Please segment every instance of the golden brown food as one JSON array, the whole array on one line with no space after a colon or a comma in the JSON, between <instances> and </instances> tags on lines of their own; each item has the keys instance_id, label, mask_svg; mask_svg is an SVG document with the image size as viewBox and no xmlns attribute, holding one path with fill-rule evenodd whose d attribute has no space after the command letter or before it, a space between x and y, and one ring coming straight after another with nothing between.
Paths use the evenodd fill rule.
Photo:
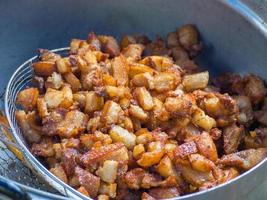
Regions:
<instances>
[{"instance_id":1,"label":"golden brown food","mask_svg":"<svg viewBox=\"0 0 267 200\"><path fill-rule=\"evenodd\" d=\"M142 35L125 35L119 44L113 36L97 35L91 31L86 40L73 39L70 44L70 55L65 57L44 49L39 50L40 61L33 63L34 74L33 79L33 86L20 91L16 99L22 110L16 110L16 118L33 154L44 161L51 173L83 194L99 200L118 199L135 199L150 200L171 198L207 189L228 181L254 166L267 157L267 100L265 83L260 77L250 74L243 77L236 74L225 74L210 81L209 71L201 72L194 58L199 54L202 47L198 31L194 25L185 25L168 34L166 41L158 36L154 42Z\"/></svg>"}]
</instances>

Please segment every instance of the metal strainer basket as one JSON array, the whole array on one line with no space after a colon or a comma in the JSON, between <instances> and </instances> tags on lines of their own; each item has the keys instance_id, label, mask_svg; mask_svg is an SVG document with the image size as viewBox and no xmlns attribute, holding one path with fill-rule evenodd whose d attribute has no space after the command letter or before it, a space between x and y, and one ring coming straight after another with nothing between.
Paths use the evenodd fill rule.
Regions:
<instances>
[{"instance_id":1,"label":"metal strainer basket","mask_svg":"<svg viewBox=\"0 0 267 200\"><path fill-rule=\"evenodd\" d=\"M74 199L91 199L83 195L73 188L63 182L55 176L48 171L30 152L27 147L28 146L18 125L15 118L15 112L19 107L16 103L16 98L18 93L24 88L31 85L31 81L33 73L32 63L38 60L37 55L24 63L20 66L18 68L11 77L7 86L4 101L5 111L7 119L10 125L9 131L11 132L17 147L22 153L23 160L26 165L30 168L32 172L38 175L42 178L49 184L65 196ZM248 177L253 178L249 181L255 181L260 179L260 183L264 181L264 176L259 175L265 172L264 166L260 164L264 163L266 159L252 169L239 176L237 179ZM200 199L207 199L204 195L210 192L216 193L216 189L221 188L221 191L225 185L229 185L236 180L233 180L226 183L210 189L208 190L193 194L190 194L182 197L178 197L178 199L188 199L196 195L203 194L203 195ZM69 47L52 50L52 52L55 52L61 55L67 55L69 48ZM42 183L39 188L48 191L46 187L42 187ZM26 170L29 176L31 176L31 172L26 168ZM239 184L238 187L248 187L245 185ZM17 169L23 171L25 168ZM255 172L257 167L258 173L256 174ZM30 178L34 183L35 179L31 179ZM12 154L7 154L8 157ZM229 188L224 190L229 190L230 186ZM1 151L1 144L0 149Z\"/></svg>"},{"instance_id":2,"label":"metal strainer basket","mask_svg":"<svg viewBox=\"0 0 267 200\"><path fill-rule=\"evenodd\" d=\"M19 149L22 153L25 164L29 167L32 171L40 176L54 188L64 195L76 199L90 199L77 191L73 188L63 182L55 176L50 173L30 152L27 147L27 144L19 127L16 121L15 116L15 112L18 108L16 101L17 94L25 87L31 85L31 80L33 73L32 63L38 60L38 56L35 56L24 63L20 66L18 68L14 73L10 79L6 89L5 97L4 102L5 100L5 113L7 118L10 125L10 130L17 145ZM51 52L55 52L61 55L67 55L69 48L67 47L65 48L55 49Z\"/></svg>"}]
</instances>

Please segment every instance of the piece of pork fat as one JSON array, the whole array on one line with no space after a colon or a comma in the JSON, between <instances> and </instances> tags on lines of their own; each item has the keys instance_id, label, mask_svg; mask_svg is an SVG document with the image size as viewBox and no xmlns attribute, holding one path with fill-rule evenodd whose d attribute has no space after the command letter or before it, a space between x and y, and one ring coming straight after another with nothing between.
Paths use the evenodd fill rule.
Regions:
<instances>
[{"instance_id":1,"label":"piece of pork fat","mask_svg":"<svg viewBox=\"0 0 267 200\"><path fill-rule=\"evenodd\" d=\"M97 195L100 185L100 178L81 168L77 166L76 168L75 166L75 174L78 178L79 181L82 187L83 186L88 192L90 197L95 198Z\"/></svg>"},{"instance_id":2,"label":"piece of pork fat","mask_svg":"<svg viewBox=\"0 0 267 200\"><path fill-rule=\"evenodd\" d=\"M240 143L240 142L244 135L244 130L243 126L240 126L240 127L235 124L231 124L233 125L228 126L223 129L223 136L224 146L224 150L226 154L234 153L237 149Z\"/></svg>"},{"instance_id":3,"label":"piece of pork fat","mask_svg":"<svg viewBox=\"0 0 267 200\"><path fill-rule=\"evenodd\" d=\"M165 199L170 198L177 197L179 196L179 192L177 188L176 187L162 188L158 187L160 188L153 188L149 189L148 194L156 199Z\"/></svg>"},{"instance_id":4,"label":"piece of pork fat","mask_svg":"<svg viewBox=\"0 0 267 200\"><path fill-rule=\"evenodd\" d=\"M148 189L154 187L170 187L177 186L177 184L176 180L174 176L170 176L164 180L158 175L156 174L150 173L141 168L136 168L127 172L124 177L124 180L127 185L130 189L134 189L137 190L141 188L146 189Z\"/></svg>"},{"instance_id":5,"label":"piece of pork fat","mask_svg":"<svg viewBox=\"0 0 267 200\"><path fill-rule=\"evenodd\" d=\"M105 161L106 160L114 160L120 162L128 161L129 157L128 156L128 151L124 144L122 143L113 143L115 144L110 144L105 146L101 146L101 147L97 149L93 149L84 154L81 158L81 163L86 166L89 167L93 164L97 163L101 163Z\"/></svg>"},{"instance_id":6,"label":"piece of pork fat","mask_svg":"<svg viewBox=\"0 0 267 200\"><path fill-rule=\"evenodd\" d=\"M222 157L219 161L218 159L218 164L221 164L225 166L228 166L240 168L246 170L250 169L251 168L267 157L267 148L261 148L257 149L251 149L245 150L227 155L222 156Z\"/></svg>"},{"instance_id":7,"label":"piece of pork fat","mask_svg":"<svg viewBox=\"0 0 267 200\"><path fill-rule=\"evenodd\" d=\"M77 160L79 156L79 152L75 149L71 148L67 148L63 153L62 158L63 166L67 175L70 176L74 173L75 168L77 165L77 161L75 160Z\"/></svg>"},{"instance_id":8,"label":"piece of pork fat","mask_svg":"<svg viewBox=\"0 0 267 200\"><path fill-rule=\"evenodd\" d=\"M250 125L253 119L253 112L252 105L249 98L246 96L242 95L238 95L233 97L235 100L237 104L239 111L238 117L237 119L239 124L241 124L247 127Z\"/></svg>"}]
</instances>

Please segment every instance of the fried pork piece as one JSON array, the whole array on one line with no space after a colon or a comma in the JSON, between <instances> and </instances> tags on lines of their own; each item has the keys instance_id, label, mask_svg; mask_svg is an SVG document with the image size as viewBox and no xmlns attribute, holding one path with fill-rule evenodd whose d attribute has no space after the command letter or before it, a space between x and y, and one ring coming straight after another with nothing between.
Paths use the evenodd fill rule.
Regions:
<instances>
[{"instance_id":1,"label":"fried pork piece","mask_svg":"<svg viewBox=\"0 0 267 200\"><path fill-rule=\"evenodd\" d=\"M109 197L114 198L116 197L117 184L115 183L107 183L101 182L100 188L99 189L99 193L102 194L108 195Z\"/></svg>"},{"instance_id":2,"label":"fried pork piece","mask_svg":"<svg viewBox=\"0 0 267 200\"><path fill-rule=\"evenodd\" d=\"M70 139L63 138L65 139L61 139L61 144L63 149L69 148L73 148L79 150L80 146L80 144L81 144L79 139L73 138L68 138Z\"/></svg>"},{"instance_id":3,"label":"fried pork piece","mask_svg":"<svg viewBox=\"0 0 267 200\"><path fill-rule=\"evenodd\" d=\"M47 61L41 61L33 63L33 67L35 75L42 77L46 77L50 76L53 72L56 72L56 67L55 62Z\"/></svg>"},{"instance_id":4,"label":"fried pork piece","mask_svg":"<svg viewBox=\"0 0 267 200\"><path fill-rule=\"evenodd\" d=\"M183 97L167 97L164 103L164 108L165 106L166 111L168 111L172 117L174 117L190 115L190 110L192 106L192 102L188 101L187 99L182 96Z\"/></svg>"},{"instance_id":5,"label":"fried pork piece","mask_svg":"<svg viewBox=\"0 0 267 200\"><path fill-rule=\"evenodd\" d=\"M168 156L164 156L156 167L156 171L163 177L168 178L170 176L175 177L178 182L180 181L180 178L177 172L176 171L174 166L171 160Z\"/></svg>"},{"instance_id":6,"label":"fried pork piece","mask_svg":"<svg viewBox=\"0 0 267 200\"><path fill-rule=\"evenodd\" d=\"M87 93L85 97L85 112L87 113L91 113L95 111L101 110L103 108L104 104L104 98L100 96L95 92L93 91L91 91Z\"/></svg>"},{"instance_id":7,"label":"fried pork piece","mask_svg":"<svg viewBox=\"0 0 267 200\"><path fill-rule=\"evenodd\" d=\"M102 111L101 120L106 126L118 123L119 120L123 114L124 113L120 106L120 105L113 101L109 101L111 100L107 101L106 101Z\"/></svg>"},{"instance_id":8,"label":"fried pork piece","mask_svg":"<svg viewBox=\"0 0 267 200\"><path fill-rule=\"evenodd\" d=\"M103 79L102 72L103 74L103 70L102 70L98 68L95 70L94 70L87 75L89 75L89 79L88 77L84 80L85 86L83 87L88 87L90 88L85 88L85 90L89 90L93 89L99 96L104 96L105 94Z\"/></svg>"},{"instance_id":9,"label":"fried pork piece","mask_svg":"<svg viewBox=\"0 0 267 200\"><path fill-rule=\"evenodd\" d=\"M233 125L228 126L223 129L223 136L224 146L224 150L226 154L234 153L237 149L240 143L241 139L243 139L244 133L244 129L241 125L241 127L239 127L235 124L231 124Z\"/></svg>"},{"instance_id":10,"label":"fried pork piece","mask_svg":"<svg viewBox=\"0 0 267 200\"><path fill-rule=\"evenodd\" d=\"M155 188L149 189L148 194L154 198L157 199L164 199L176 197L180 196L178 189L176 187L162 188L158 187L160 188Z\"/></svg>"},{"instance_id":11,"label":"fried pork piece","mask_svg":"<svg viewBox=\"0 0 267 200\"><path fill-rule=\"evenodd\" d=\"M138 190L141 186L142 181L146 172L144 169L140 168L136 168L132 170L128 172L127 172L124 178L127 185L130 189L133 189Z\"/></svg>"},{"instance_id":12,"label":"fried pork piece","mask_svg":"<svg viewBox=\"0 0 267 200\"><path fill-rule=\"evenodd\" d=\"M154 106L153 100L150 94L145 87L139 87L134 90L134 95L137 99L138 102L143 109L147 111L152 110Z\"/></svg>"},{"instance_id":13,"label":"fried pork piece","mask_svg":"<svg viewBox=\"0 0 267 200\"><path fill-rule=\"evenodd\" d=\"M251 101L253 104L257 104L263 100L266 94L266 89L265 89L263 80L259 77L255 75L250 74L250 75L245 76L243 80L244 84L244 94L249 97Z\"/></svg>"},{"instance_id":14,"label":"fried pork piece","mask_svg":"<svg viewBox=\"0 0 267 200\"><path fill-rule=\"evenodd\" d=\"M56 164L55 167L51 168L50 171L50 172L56 176L61 180L66 183L68 183L68 179L63 167L59 164Z\"/></svg>"},{"instance_id":15,"label":"fried pork piece","mask_svg":"<svg viewBox=\"0 0 267 200\"><path fill-rule=\"evenodd\" d=\"M238 114L239 112L236 101L227 94L223 94L211 92L206 92L199 90L198 90L194 92L195 97L200 108L201 108L210 116L216 119L217 124L219 127L223 127L229 125L237 120Z\"/></svg>"},{"instance_id":16,"label":"fried pork piece","mask_svg":"<svg viewBox=\"0 0 267 200\"><path fill-rule=\"evenodd\" d=\"M44 100L46 104L47 108L58 108L56 107L69 108L73 103L73 96L71 88L67 85L60 90L56 90L51 88L48 88L44 96Z\"/></svg>"},{"instance_id":17,"label":"fried pork piece","mask_svg":"<svg viewBox=\"0 0 267 200\"><path fill-rule=\"evenodd\" d=\"M116 86L111 86L107 85L109 86L105 86L105 89L108 96L112 98L126 98L131 96L130 91L128 87L121 86L115 87Z\"/></svg>"},{"instance_id":18,"label":"fried pork piece","mask_svg":"<svg viewBox=\"0 0 267 200\"><path fill-rule=\"evenodd\" d=\"M124 177L124 180L128 187L131 189L137 190L141 188L148 189L152 187L160 187L158 186L164 187L168 187L177 186L177 183L174 177L168 177L167 179L163 180L162 179L159 175L150 173L141 168L136 168L127 172Z\"/></svg>"},{"instance_id":19,"label":"fried pork piece","mask_svg":"<svg viewBox=\"0 0 267 200\"><path fill-rule=\"evenodd\" d=\"M214 141L215 139L215 141L220 139L222 135L222 131L220 129L216 128L212 128L209 133L210 133L210 137L211 136Z\"/></svg>"},{"instance_id":20,"label":"fried pork piece","mask_svg":"<svg viewBox=\"0 0 267 200\"><path fill-rule=\"evenodd\" d=\"M89 166L96 163L102 163L106 160L112 160L120 162L128 161L129 157L128 156L128 151L126 147L125 147L123 143L113 143L115 144L111 144L104 146L102 146L97 149L93 149L89 151L82 156L80 160L85 166Z\"/></svg>"},{"instance_id":21,"label":"fried pork piece","mask_svg":"<svg viewBox=\"0 0 267 200\"><path fill-rule=\"evenodd\" d=\"M206 172L195 170L189 164L179 163L182 161L177 160L175 165L177 170L182 174L182 176L185 180L187 182L194 186L199 187L205 183L205 182L210 181L214 181L214 178L211 172L209 171L204 171Z\"/></svg>"},{"instance_id":22,"label":"fried pork piece","mask_svg":"<svg viewBox=\"0 0 267 200\"><path fill-rule=\"evenodd\" d=\"M145 48L144 45L140 44L130 44L125 48L123 49L122 54L127 58L134 61L137 61L141 59L141 56L144 49Z\"/></svg>"},{"instance_id":23,"label":"fried pork piece","mask_svg":"<svg viewBox=\"0 0 267 200\"><path fill-rule=\"evenodd\" d=\"M193 141L191 141L180 145L174 149L174 157L177 158L184 158L190 155L191 154L197 153L198 150L195 142Z\"/></svg>"},{"instance_id":24,"label":"fried pork piece","mask_svg":"<svg viewBox=\"0 0 267 200\"><path fill-rule=\"evenodd\" d=\"M54 156L55 152L53 148L53 143L51 139L51 138L44 137L43 139L42 137L41 143L33 143L33 145L31 147L31 151L33 154L33 155L41 157L50 157Z\"/></svg>"},{"instance_id":25,"label":"fried pork piece","mask_svg":"<svg viewBox=\"0 0 267 200\"><path fill-rule=\"evenodd\" d=\"M217 150L213 140L208 132L203 131L200 135L194 138L194 140L196 144L197 148L200 153L201 154L207 158L215 162L218 158Z\"/></svg>"},{"instance_id":26,"label":"fried pork piece","mask_svg":"<svg viewBox=\"0 0 267 200\"><path fill-rule=\"evenodd\" d=\"M98 38L97 39L97 35L93 32L90 32L88 35L87 39L87 43L91 45L96 49L94 50L100 51L101 49L101 44Z\"/></svg>"},{"instance_id":27,"label":"fried pork piece","mask_svg":"<svg viewBox=\"0 0 267 200\"><path fill-rule=\"evenodd\" d=\"M105 36L100 35L99 37L98 35L98 38L101 44L102 51L108 54L112 57L118 56L120 53L120 48L115 38L111 36L107 36L103 35Z\"/></svg>"},{"instance_id":28,"label":"fried pork piece","mask_svg":"<svg viewBox=\"0 0 267 200\"><path fill-rule=\"evenodd\" d=\"M102 195L98 195L98 200L109 200L109 196L101 194Z\"/></svg>"},{"instance_id":29,"label":"fried pork piece","mask_svg":"<svg viewBox=\"0 0 267 200\"><path fill-rule=\"evenodd\" d=\"M77 190L84 195L89 197L89 194L86 189L82 186L77 189Z\"/></svg>"},{"instance_id":30,"label":"fried pork piece","mask_svg":"<svg viewBox=\"0 0 267 200\"><path fill-rule=\"evenodd\" d=\"M174 66L173 60L169 57L165 56L158 56L152 55L154 56L148 56L142 59L139 63L149 66L153 68L159 72L163 72L168 70L169 69Z\"/></svg>"},{"instance_id":31,"label":"fried pork piece","mask_svg":"<svg viewBox=\"0 0 267 200\"><path fill-rule=\"evenodd\" d=\"M144 51L144 55L148 56L151 55L167 55L169 54L169 50L166 47L165 43L163 39L159 37L157 37L156 40L151 43L149 43L147 44L145 49Z\"/></svg>"},{"instance_id":32,"label":"fried pork piece","mask_svg":"<svg viewBox=\"0 0 267 200\"><path fill-rule=\"evenodd\" d=\"M148 66L144 64L138 63L130 63L129 66L129 76L131 79L135 77L134 76L138 75L138 74L140 75L144 73L147 73L151 75L155 72L156 72L155 70Z\"/></svg>"},{"instance_id":33,"label":"fried pork piece","mask_svg":"<svg viewBox=\"0 0 267 200\"><path fill-rule=\"evenodd\" d=\"M238 176L239 174L239 172L237 168L233 167L225 167L224 169L216 168L214 168L213 172L214 176L217 180L219 184L224 183L231 180L232 179Z\"/></svg>"},{"instance_id":34,"label":"fried pork piece","mask_svg":"<svg viewBox=\"0 0 267 200\"><path fill-rule=\"evenodd\" d=\"M162 92L167 92L167 91L175 89L180 82L180 76L179 78L176 74L168 72L162 72L154 76L153 83L154 87L153 89L157 92L161 93Z\"/></svg>"},{"instance_id":35,"label":"fried pork piece","mask_svg":"<svg viewBox=\"0 0 267 200\"><path fill-rule=\"evenodd\" d=\"M115 125L110 129L109 134L111 138L114 142L120 142L124 143L125 146L129 149L133 149L134 145L135 147L136 140L136 136L132 133L125 129L119 126Z\"/></svg>"},{"instance_id":36,"label":"fried pork piece","mask_svg":"<svg viewBox=\"0 0 267 200\"><path fill-rule=\"evenodd\" d=\"M29 111L34 109L36 105L39 94L39 92L37 88L28 88L19 92L17 96L16 102L22 106L25 111Z\"/></svg>"},{"instance_id":37,"label":"fried pork piece","mask_svg":"<svg viewBox=\"0 0 267 200\"><path fill-rule=\"evenodd\" d=\"M226 73L217 77L212 80L213 84L217 87L220 88L221 92L225 93L234 94L242 94L244 87L243 83L242 78L240 75L231 73Z\"/></svg>"},{"instance_id":38,"label":"fried pork piece","mask_svg":"<svg viewBox=\"0 0 267 200\"><path fill-rule=\"evenodd\" d=\"M61 59L61 56L57 54L46 49L38 49L38 58L42 61L49 61L54 62L58 60L60 57Z\"/></svg>"},{"instance_id":39,"label":"fried pork piece","mask_svg":"<svg viewBox=\"0 0 267 200\"><path fill-rule=\"evenodd\" d=\"M247 75L243 78L242 79L240 75L232 74L228 74L230 73L217 77L214 81L215 86L216 86L222 89L223 91L228 92L232 94L236 94L248 96L253 105L260 103L264 98L266 94L266 89L265 89L263 80L259 77L255 75L251 74Z\"/></svg>"},{"instance_id":40,"label":"fried pork piece","mask_svg":"<svg viewBox=\"0 0 267 200\"><path fill-rule=\"evenodd\" d=\"M180 44L189 52L191 56L196 56L202 48L201 42L200 44L199 41L199 34L197 30L193 25L187 24L177 29L177 33L179 41Z\"/></svg>"},{"instance_id":41,"label":"fried pork piece","mask_svg":"<svg viewBox=\"0 0 267 200\"><path fill-rule=\"evenodd\" d=\"M148 194L149 193L144 192L143 191L141 198L143 200L154 200L156 199Z\"/></svg>"},{"instance_id":42,"label":"fried pork piece","mask_svg":"<svg viewBox=\"0 0 267 200\"><path fill-rule=\"evenodd\" d=\"M236 167L245 170L247 170L251 168L267 157L267 148L260 148L258 149L251 149L245 150L235 153L227 155L224 155L220 160L219 158L218 163L223 165L225 166Z\"/></svg>"},{"instance_id":43,"label":"fried pork piece","mask_svg":"<svg viewBox=\"0 0 267 200\"><path fill-rule=\"evenodd\" d=\"M100 188L100 178L92 174L86 170L83 169L77 166L75 168L75 174L78 178L79 181L81 185L82 186L86 189L89 194L89 195L91 198L95 198L97 196L99 188Z\"/></svg>"},{"instance_id":44,"label":"fried pork piece","mask_svg":"<svg viewBox=\"0 0 267 200\"><path fill-rule=\"evenodd\" d=\"M79 91L80 88L81 90L81 84L79 79L71 72L64 74L63 76L67 83L70 84L71 87L73 92L75 92Z\"/></svg>"},{"instance_id":45,"label":"fried pork piece","mask_svg":"<svg viewBox=\"0 0 267 200\"><path fill-rule=\"evenodd\" d=\"M121 49L123 49L130 45L130 44L134 44L138 43L134 37L135 36L127 35L123 35L121 39L120 44ZM140 44L142 44L141 42Z\"/></svg>"},{"instance_id":46,"label":"fried pork piece","mask_svg":"<svg viewBox=\"0 0 267 200\"><path fill-rule=\"evenodd\" d=\"M226 115L233 115L238 113L238 109L236 101L227 94L214 93L210 92L205 92L198 90L199 91L195 91L194 94L198 103L198 105L206 111L209 115L214 117L218 117Z\"/></svg>"},{"instance_id":47,"label":"fried pork piece","mask_svg":"<svg viewBox=\"0 0 267 200\"><path fill-rule=\"evenodd\" d=\"M240 96L235 96L233 97L237 104L239 111L238 117L237 119L239 123L245 125L245 126L249 126L251 123L253 119L253 111L252 106L250 100L247 96L239 95Z\"/></svg>"},{"instance_id":48,"label":"fried pork piece","mask_svg":"<svg viewBox=\"0 0 267 200\"><path fill-rule=\"evenodd\" d=\"M63 154L61 159L63 164L63 166L67 175L68 175L68 177L72 175L73 175L75 168L77 165L77 161L79 157L79 153L76 149L70 148L66 148L68 149L63 150L62 154Z\"/></svg>"},{"instance_id":49,"label":"fried pork piece","mask_svg":"<svg viewBox=\"0 0 267 200\"><path fill-rule=\"evenodd\" d=\"M87 91L79 91L81 92L74 93L73 96L73 101L79 104L79 106L82 110L84 108L86 103L86 99Z\"/></svg>"},{"instance_id":50,"label":"fried pork piece","mask_svg":"<svg viewBox=\"0 0 267 200\"><path fill-rule=\"evenodd\" d=\"M33 86L34 87L38 88L39 92L40 93L44 93L45 86L45 82L43 77L36 76L34 75L31 81Z\"/></svg>"},{"instance_id":51,"label":"fried pork piece","mask_svg":"<svg viewBox=\"0 0 267 200\"><path fill-rule=\"evenodd\" d=\"M159 162L163 156L164 154L164 150L162 149L160 150L159 150L148 152L143 153L139 160L137 162L139 166L145 167L149 167L155 164L159 163Z\"/></svg>"},{"instance_id":52,"label":"fried pork piece","mask_svg":"<svg viewBox=\"0 0 267 200\"><path fill-rule=\"evenodd\" d=\"M61 74L63 74L68 73L72 71L71 68L71 63L68 57L64 57L66 58L61 58L56 61L57 71Z\"/></svg>"},{"instance_id":53,"label":"fried pork piece","mask_svg":"<svg viewBox=\"0 0 267 200\"><path fill-rule=\"evenodd\" d=\"M51 112L48 116L43 118L42 121L43 125L42 129L45 134L49 136L56 135L57 133L57 127L58 123L59 123L64 120L64 118L67 112L67 110L63 108L56 108L55 110Z\"/></svg>"},{"instance_id":54,"label":"fried pork piece","mask_svg":"<svg viewBox=\"0 0 267 200\"><path fill-rule=\"evenodd\" d=\"M193 61L195 60L190 60L189 56L185 49L180 46L176 46L171 49L171 54L176 64L178 64L185 72L192 73L197 71L198 67L198 65Z\"/></svg>"},{"instance_id":55,"label":"fried pork piece","mask_svg":"<svg viewBox=\"0 0 267 200\"><path fill-rule=\"evenodd\" d=\"M153 83L152 80L153 82L153 77L150 73L146 72L144 73L142 73L135 75L131 81L131 85L138 87L144 87L148 89L153 89L154 87Z\"/></svg>"},{"instance_id":56,"label":"fried pork piece","mask_svg":"<svg viewBox=\"0 0 267 200\"><path fill-rule=\"evenodd\" d=\"M25 111L21 110L17 110L15 114L16 119L19 125L22 130L22 132L24 136L29 143L36 143L40 141L41 139L41 131L40 131L33 129L29 120L29 115L31 114L26 114Z\"/></svg>"},{"instance_id":57,"label":"fried pork piece","mask_svg":"<svg viewBox=\"0 0 267 200\"><path fill-rule=\"evenodd\" d=\"M75 136L81 133L85 130L87 123L88 120L86 115L81 112L77 110L75 110L67 112L66 110L62 109L57 109L54 111L48 116L43 120L43 131L48 135L58 135L61 137L66 138L70 138Z\"/></svg>"},{"instance_id":58,"label":"fried pork piece","mask_svg":"<svg viewBox=\"0 0 267 200\"><path fill-rule=\"evenodd\" d=\"M146 121L148 117L148 115L141 107L134 105L130 105L129 112L130 115L135 118L141 121Z\"/></svg>"},{"instance_id":59,"label":"fried pork piece","mask_svg":"<svg viewBox=\"0 0 267 200\"><path fill-rule=\"evenodd\" d=\"M128 84L128 77L129 67L127 61L125 57L121 55L122 56L116 57L114 58L112 62L112 74L116 81L118 86L127 86Z\"/></svg>"},{"instance_id":60,"label":"fried pork piece","mask_svg":"<svg viewBox=\"0 0 267 200\"><path fill-rule=\"evenodd\" d=\"M57 132L59 136L69 138L75 136L80 133L84 131L86 127L87 121L87 117L82 112L75 110L67 113L63 121L60 122L57 127Z\"/></svg>"},{"instance_id":61,"label":"fried pork piece","mask_svg":"<svg viewBox=\"0 0 267 200\"><path fill-rule=\"evenodd\" d=\"M183 81L182 83L186 91L191 91L199 89L203 89L207 87L209 79L209 74L207 71L205 72L198 73L187 75L184 76Z\"/></svg>"},{"instance_id":62,"label":"fried pork piece","mask_svg":"<svg viewBox=\"0 0 267 200\"><path fill-rule=\"evenodd\" d=\"M46 89L50 88L58 90L59 89L63 86L64 83L62 77L59 73L53 72L51 76L48 77L45 83L45 87Z\"/></svg>"},{"instance_id":63,"label":"fried pork piece","mask_svg":"<svg viewBox=\"0 0 267 200\"><path fill-rule=\"evenodd\" d=\"M199 154L190 154L189 156L189 160L193 169L199 171L204 172L208 172L212 170L215 166L215 164L210 160Z\"/></svg>"},{"instance_id":64,"label":"fried pork piece","mask_svg":"<svg viewBox=\"0 0 267 200\"><path fill-rule=\"evenodd\" d=\"M148 141L153 139L153 135L152 138L144 138L145 142L150 142L147 144L147 152L143 153L140 158L140 159L137 160L138 165L144 167L149 167L151 166L159 163L165 152L164 147L164 143L160 141L157 141L151 142ZM143 134L137 137L137 143L139 142L139 138L145 135L145 134ZM149 136L147 133L146 135Z\"/></svg>"},{"instance_id":65,"label":"fried pork piece","mask_svg":"<svg viewBox=\"0 0 267 200\"><path fill-rule=\"evenodd\" d=\"M104 181L108 183L114 183L115 179L116 181L118 166L118 162L116 161L111 160L107 160L103 163L103 167L100 167L96 173L98 174L102 181Z\"/></svg>"},{"instance_id":66,"label":"fried pork piece","mask_svg":"<svg viewBox=\"0 0 267 200\"><path fill-rule=\"evenodd\" d=\"M163 104L163 102L159 100L160 99L154 97L153 100L154 107L153 108L153 117L157 120L162 121L166 121L170 118L170 114L166 109Z\"/></svg>"},{"instance_id":67,"label":"fried pork piece","mask_svg":"<svg viewBox=\"0 0 267 200\"><path fill-rule=\"evenodd\" d=\"M212 128L217 126L216 120L212 118L205 114L205 112L199 108L195 106L194 106L192 110L192 123L196 126L202 128L207 131L210 131Z\"/></svg>"}]
</instances>

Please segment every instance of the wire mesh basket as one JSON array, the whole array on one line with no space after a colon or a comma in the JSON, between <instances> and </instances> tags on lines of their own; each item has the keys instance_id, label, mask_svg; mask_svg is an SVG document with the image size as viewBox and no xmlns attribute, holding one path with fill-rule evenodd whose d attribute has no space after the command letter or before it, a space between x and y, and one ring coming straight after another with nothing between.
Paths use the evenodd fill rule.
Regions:
<instances>
[{"instance_id":1,"label":"wire mesh basket","mask_svg":"<svg viewBox=\"0 0 267 200\"><path fill-rule=\"evenodd\" d=\"M16 121L15 116L15 112L19 107L16 103L16 99L17 95L20 91L26 87L31 85L31 80L33 76L33 72L32 63L39 60L37 55L24 63L16 70L9 81L7 86L4 100L5 112L8 121L10 126L9 131L11 132L15 142L17 146L22 153L24 162L28 167L17 165L18 169L14 169L21 175L17 177L21 183L31 184L31 182L38 183L38 188L44 190L48 191L55 192L54 188L67 197L71 197L77 199L90 199L83 195L73 188L66 184L51 173L31 154L27 147L28 147L26 142L20 129ZM50 50L63 56L68 54L69 47L64 48ZM7 163L5 169L3 169L8 175L4 173L5 177L9 177L11 173L7 173L9 172L4 170L6 169L13 170L8 166L13 164L11 163ZM37 176L32 176L32 172L43 178L52 187L48 187L41 179L36 177ZM23 179L28 179L28 177L31 177L30 181L23 181ZM16 176L16 173L14 173L10 176ZM7 156L12 156L11 154L7 153Z\"/></svg>"},{"instance_id":2,"label":"wire mesh basket","mask_svg":"<svg viewBox=\"0 0 267 200\"><path fill-rule=\"evenodd\" d=\"M6 89L5 96L0 94L0 100L2 97L2 102L0 101L0 108L4 107L6 116L8 120L10 127L1 127L11 133L14 139L14 143L13 143L6 139L6 135L4 135L4 130L0 131L0 175L11 179L28 186L34 187L43 191L54 193L58 191L65 196L70 197L73 199L86 199L88 200L91 199L83 195L73 188L63 182L47 170L30 152L27 147L28 147L26 142L23 137L22 133L16 122L15 117L15 112L19 107L16 103L16 98L18 93L24 88L31 85L31 81L33 73L32 63L38 60L37 55L24 63L15 71L8 84ZM9 144L13 147L18 148L21 153L22 162L10 151ZM51 50L61 55L67 55L69 48L60 48L60 49ZM51 199L54 199L51 195Z\"/></svg>"}]
</instances>

